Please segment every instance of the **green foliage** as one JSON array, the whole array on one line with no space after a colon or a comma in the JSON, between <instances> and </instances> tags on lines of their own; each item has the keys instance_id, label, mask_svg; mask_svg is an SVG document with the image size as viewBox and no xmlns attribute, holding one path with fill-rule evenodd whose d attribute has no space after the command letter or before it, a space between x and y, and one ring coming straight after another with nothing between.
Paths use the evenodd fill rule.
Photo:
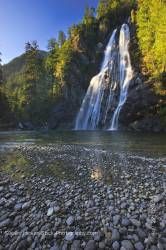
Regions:
<instances>
[{"instance_id":1,"label":"green foliage","mask_svg":"<svg viewBox=\"0 0 166 250\"><path fill-rule=\"evenodd\" d=\"M131 10L135 5L136 4L136 0L100 0L99 3L97 10L97 18L100 19L108 17L112 18L109 20L111 21L115 21L111 19L114 17L116 18L117 21L117 17L120 20L126 16L126 18L128 14L128 17ZM118 16L120 14L123 16ZM124 22L124 19L123 20Z\"/></svg>"},{"instance_id":2,"label":"green foliage","mask_svg":"<svg viewBox=\"0 0 166 250\"><path fill-rule=\"evenodd\" d=\"M11 109L16 113L18 118L25 121L29 121L40 124L47 119L48 112L46 112L48 107L49 101L49 86L46 80L46 73L44 65L44 61L39 52L37 43L35 42L29 43L29 41L26 45L25 60L25 64L23 69L21 73L20 72L16 74L11 76L7 81L5 85L5 91L8 97L8 99Z\"/></svg>"},{"instance_id":3,"label":"green foliage","mask_svg":"<svg viewBox=\"0 0 166 250\"><path fill-rule=\"evenodd\" d=\"M60 95L60 83L56 77L55 74L56 70L56 66L58 62L59 52L60 48L58 42L56 41L57 40L53 38L48 41L48 46L49 52L47 57L45 61L45 67L47 74L47 82L49 83L50 89L50 98L52 98L52 102L56 101L57 97L58 99Z\"/></svg>"},{"instance_id":4,"label":"green foliage","mask_svg":"<svg viewBox=\"0 0 166 250\"><path fill-rule=\"evenodd\" d=\"M26 55L25 53L20 56L15 58L9 62L9 63L2 66L3 76L4 80L8 80L8 78L12 76L13 74L13 76L18 73L23 73L21 72L25 69L24 68L26 61ZM39 52L39 56L42 58L45 58L47 56L47 52L45 51L40 50Z\"/></svg>"},{"instance_id":5,"label":"green foliage","mask_svg":"<svg viewBox=\"0 0 166 250\"><path fill-rule=\"evenodd\" d=\"M62 46L66 40L66 36L64 32L63 31L59 31L58 36L58 43L61 48Z\"/></svg>"},{"instance_id":6,"label":"green foliage","mask_svg":"<svg viewBox=\"0 0 166 250\"><path fill-rule=\"evenodd\" d=\"M95 8L91 7L88 7L88 5L85 9L84 17L83 18L82 23L86 25L90 25L93 24L94 20L95 22Z\"/></svg>"},{"instance_id":7,"label":"green foliage","mask_svg":"<svg viewBox=\"0 0 166 250\"><path fill-rule=\"evenodd\" d=\"M11 110L15 113L18 120L29 121L35 124L40 125L47 121L49 112L58 101L68 97L67 102L77 104L82 90L86 90L91 77L95 74L99 66L99 59L102 54L97 45L100 41L105 44L112 30L123 23L131 16L132 30L135 24L137 28L136 33L138 39L132 37L131 56L133 61L137 61L136 70L140 65L140 61L143 57L143 71L145 67L148 72L155 80L155 91L157 95L166 96L164 83L165 79L166 57L166 48L165 44L166 36L166 5L164 0L100 0L96 13L94 8L86 7L84 15L82 20L79 24L71 26L68 31L67 39L64 32L60 30L57 40L53 38L48 41L48 53L42 52L39 49L36 41L26 44L26 48L25 54L13 60L7 65L3 65L3 73L5 80L3 91L7 97ZM163 117L166 113L162 105L160 110L157 113ZM2 74L0 65L0 82L2 82ZM135 8L138 4L138 9Z\"/></svg>"},{"instance_id":8,"label":"green foliage","mask_svg":"<svg viewBox=\"0 0 166 250\"><path fill-rule=\"evenodd\" d=\"M51 75L53 76L54 72L55 64L56 66L59 50L59 46L57 41L55 41L57 40L53 38L49 40L48 43L48 51L49 49L48 55L45 61L45 66L47 70L50 74Z\"/></svg>"},{"instance_id":9,"label":"green foliage","mask_svg":"<svg viewBox=\"0 0 166 250\"><path fill-rule=\"evenodd\" d=\"M137 27L138 27L137 31L139 42L140 49L143 56L143 60L144 66L149 74L154 77L160 76L165 71L166 67L166 48L165 44L166 38L166 18L165 20L166 12L166 4L164 0L138 0L137 23Z\"/></svg>"},{"instance_id":10,"label":"green foliage","mask_svg":"<svg viewBox=\"0 0 166 250\"><path fill-rule=\"evenodd\" d=\"M70 40L66 40L68 41L65 41L61 48L59 50L57 61L55 67L55 71L54 73L56 78L63 84L66 79L67 74L68 76L68 72L70 69L70 65L72 58L72 48Z\"/></svg>"},{"instance_id":11,"label":"green foliage","mask_svg":"<svg viewBox=\"0 0 166 250\"><path fill-rule=\"evenodd\" d=\"M130 15L131 10L134 8L135 8L136 2L136 0L100 0L98 5L97 12L97 19L99 20L99 24L100 36L105 36L113 29L119 25L120 25L126 21Z\"/></svg>"}]
</instances>

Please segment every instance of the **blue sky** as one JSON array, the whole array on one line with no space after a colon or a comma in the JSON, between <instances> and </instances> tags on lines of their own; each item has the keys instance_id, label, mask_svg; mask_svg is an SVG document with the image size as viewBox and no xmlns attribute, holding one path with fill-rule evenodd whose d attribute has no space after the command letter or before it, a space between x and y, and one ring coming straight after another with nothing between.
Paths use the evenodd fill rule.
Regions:
<instances>
[{"instance_id":1,"label":"blue sky","mask_svg":"<svg viewBox=\"0 0 166 250\"><path fill-rule=\"evenodd\" d=\"M62 30L66 32L69 26L80 21L84 13L85 6L87 5L95 7L97 6L98 0L0 0L0 51L2 54L2 63L6 63L15 57L23 53L24 51L24 46L26 41L37 40L40 47L40 49L46 50L48 40L53 37L57 37L58 31Z\"/></svg>"}]
</instances>

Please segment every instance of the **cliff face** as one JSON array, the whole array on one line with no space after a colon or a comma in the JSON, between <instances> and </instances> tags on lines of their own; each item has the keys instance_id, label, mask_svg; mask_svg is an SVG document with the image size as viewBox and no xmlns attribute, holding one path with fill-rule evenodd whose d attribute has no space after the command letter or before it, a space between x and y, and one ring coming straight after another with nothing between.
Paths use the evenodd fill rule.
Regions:
<instances>
[{"instance_id":1,"label":"cliff face","mask_svg":"<svg viewBox=\"0 0 166 250\"><path fill-rule=\"evenodd\" d=\"M165 130L159 111L161 103L164 104L165 101L163 97L155 94L154 87L154 82L150 80L141 73L140 74L140 70L138 61L132 58L132 65L134 73L134 77L130 83L127 100L122 109L120 113L119 119L120 129L124 130L145 131L152 131L157 132ZM53 109L50 116L49 123L49 128L73 128L75 123L76 116L80 108L83 99L85 95L90 82L91 78L99 72L100 64L101 66L102 59L107 42L111 33L109 34L103 43L99 41L95 46L95 52L89 56L85 53L84 54L80 53L78 54L80 63L82 67L90 68L92 70L84 74L82 72L79 65L72 63L73 70L70 75L69 84L64 86L64 97ZM134 57L135 41L135 32L133 32L133 27L131 24L131 42L130 47L131 53L131 57ZM114 104L112 107L112 111L115 110L118 100L118 90L114 90L117 92ZM112 114L110 110L110 121Z\"/></svg>"},{"instance_id":2,"label":"cliff face","mask_svg":"<svg viewBox=\"0 0 166 250\"><path fill-rule=\"evenodd\" d=\"M120 114L119 120L123 129L124 126L124 128L129 130L144 131L150 131L157 132L162 131L165 129L162 124L159 114L157 114L157 107L159 102L159 98L156 96L152 88L152 86L150 86L148 82L144 82L140 78L136 76L132 81L131 84L126 102L123 107Z\"/></svg>"},{"instance_id":3,"label":"cliff face","mask_svg":"<svg viewBox=\"0 0 166 250\"><path fill-rule=\"evenodd\" d=\"M83 99L85 95L91 79L95 75L99 72L100 67L106 45L111 34L111 32L109 32L102 41L102 39L95 44L94 45L94 50L87 53L87 48L78 52L70 66L71 70L67 80L63 87L63 96L51 107L48 123L48 128L53 129L73 129L75 122L76 116L80 108ZM130 46L131 48L132 66L134 71L134 76L130 84L127 100L122 109L119 117L120 129L140 131L164 131L165 127L159 112L161 104L164 106L165 98L155 94L154 89L154 82L145 77L140 71L138 61L134 59L135 41L135 34L133 31L133 26L131 26L131 33L132 37ZM11 117L10 109L5 106L6 114L1 115L1 120L6 121L2 124L8 124L7 127L15 126L15 124L10 125ZM30 122L20 127L22 128L30 129L34 128ZM80 40L81 45L75 44L79 47L85 48L87 44ZM5 67L5 74L7 71L6 69L12 70L13 64ZM117 98L111 110L114 110L119 99ZM16 70L21 70L24 64L25 63L21 63L21 67ZM6 105L3 99L3 107ZM17 59L16 64L17 66Z\"/></svg>"},{"instance_id":4,"label":"cliff face","mask_svg":"<svg viewBox=\"0 0 166 250\"><path fill-rule=\"evenodd\" d=\"M35 106L40 108L35 111L41 114L41 118L45 111L41 107L40 102L40 98L47 90L48 94L43 105L47 106L48 115L44 122L37 123L33 124L33 115L31 120L26 121L25 127L22 123L21 128L31 129L41 125L46 126L51 129L61 128L70 129L74 128L76 116L81 106L82 101L85 95L91 79L95 75L99 73L105 48L112 32L115 28L119 29L122 24L128 22L130 23L131 40L130 47L131 62L134 72L134 76L130 84L127 99L120 113L119 119L120 129L142 131L164 131L166 126L166 94L165 90L161 91L160 84L160 78L159 81L146 74L146 70L142 67L143 57L137 31L138 27L130 10L139 11L134 1L113 1L117 4L112 4L112 0L107 0L108 6L103 5L101 0L99 6L97 16L92 13L90 8L82 21L77 25L73 25L69 30L69 36L62 47L56 44L57 48L50 53L41 52L41 56L44 58L43 62L44 72L46 66L45 62L48 59L52 74L46 71L48 75L43 76L43 83L39 82L39 89L41 93L37 98L34 94ZM24 67L25 61L25 54L14 60L8 65L3 66L4 77L10 81L8 92L14 94L13 88L19 94L22 87L22 79L19 83L17 82ZM111 121L111 116L117 105L119 90L116 90L115 100L109 112L110 117L107 122ZM17 108L18 104L16 100L16 110L15 114L17 123L21 122L17 116L18 111ZM22 104L22 112L26 114L27 111ZM142 26L146 23L141 18ZM53 57L48 58L53 51ZM5 111L2 120L7 115ZM27 82L24 80L25 90ZM157 27L156 22L152 26ZM164 87L164 80L161 81ZM147 12L146 17L151 12ZM144 10L147 11L147 5ZM164 74L160 74L164 78ZM13 78L17 75L17 79ZM141 15L145 13L140 12Z\"/></svg>"}]
</instances>

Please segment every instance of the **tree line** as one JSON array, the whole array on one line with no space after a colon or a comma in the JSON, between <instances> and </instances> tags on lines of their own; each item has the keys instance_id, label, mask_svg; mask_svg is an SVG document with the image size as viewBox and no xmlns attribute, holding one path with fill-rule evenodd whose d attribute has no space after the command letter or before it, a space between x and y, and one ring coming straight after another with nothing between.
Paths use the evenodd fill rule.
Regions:
<instances>
[{"instance_id":1,"label":"tree line","mask_svg":"<svg viewBox=\"0 0 166 250\"><path fill-rule=\"evenodd\" d=\"M79 100L75 100L75 93L79 93L79 88L86 90L90 79L97 70L101 57L97 50L97 46L99 42L105 43L110 35L113 29L125 22L130 18L135 28L137 43L141 65L139 65L141 71L156 81L156 91L163 94L165 74L166 62L166 49L165 42L166 34L165 27L166 5L164 0L100 0L96 10L92 7L86 7L84 15L82 20L79 24L75 24L70 27L67 35L61 30L57 39L52 37L48 42L48 53L43 57L36 41L27 42L25 46L25 64L21 72L16 73L3 80L2 73L2 66L0 66L0 77L1 91L6 97L9 107L14 114L17 120L28 120L34 123L42 125L47 123L48 117L52 108L58 101L66 98L79 105ZM74 83L78 81L78 86ZM134 50L133 54L138 52Z\"/></svg>"}]
</instances>

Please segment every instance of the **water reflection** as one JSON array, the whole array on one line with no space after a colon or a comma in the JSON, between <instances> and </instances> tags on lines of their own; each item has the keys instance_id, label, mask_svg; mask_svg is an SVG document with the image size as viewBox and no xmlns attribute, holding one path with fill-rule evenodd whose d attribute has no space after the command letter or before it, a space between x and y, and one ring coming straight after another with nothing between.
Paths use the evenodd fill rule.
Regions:
<instances>
[{"instance_id":1,"label":"water reflection","mask_svg":"<svg viewBox=\"0 0 166 250\"><path fill-rule=\"evenodd\" d=\"M30 168L30 163L22 154L18 153L8 152L10 153L1 154L0 157L0 170L10 175L15 179L19 180L25 177L25 173L27 177L28 176L33 173L32 172Z\"/></svg>"},{"instance_id":2,"label":"water reflection","mask_svg":"<svg viewBox=\"0 0 166 250\"><path fill-rule=\"evenodd\" d=\"M91 178L95 180L101 180L103 178L103 174L101 170L102 169L98 167L98 168L93 169L91 173Z\"/></svg>"},{"instance_id":3,"label":"water reflection","mask_svg":"<svg viewBox=\"0 0 166 250\"><path fill-rule=\"evenodd\" d=\"M91 172L91 179L97 180L101 180L108 184L111 184L113 178L111 168L111 163L109 155L105 150L96 150L98 149L94 150L94 154L93 159L94 165Z\"/></svg>"},{"instance_id":4,"label":"water reflection","mask_svg":"<svg viewBox=\"0 0 166 250\"><path fill-rule=\"evenodd\" d=\"M73 179L74 168L66 162L62 160L58 160L50 162L46 159L42 159L42 161L39 156L37 159L33 158L30 161L25 155L21 153L17 150L13 151L5 152L4 151L0 153L0 171L5 173L9 175L14 179L19 181L34 174L45 176L53 176L60 180L65 179Z\"/></svg>"},{"instance_id":5,"label":"water reflection","mask_svg":"<svg viewBox=\"0 0 166 250\"><path fill-rule=\"evenodd\" d=\"M106 183L110 184L118 178L123 170L124 166L128 164L125 154L129 152L131 153L136 152L137 158L139 154L143 158L158 156L165 156L166 149L165 144L165 135L150 135L132 134L112 133L95 131L85 132L58 131L44 134L36 133L38 132L20 133L0 133L0 171L4 171L15 178L20 179L24 176L29 176L33 174L48 176L54 176L59 179L64 179L71 180L88 178L95 181L103 181ZM21 150L17 150L19 145ZM165 168L161 169L164 173Z\"/></svg>"},{"instance_id":6,"label":"water reflection","mask_svg":"<svg viewBox=\"0 0 166 250\"><path fill-rule=\"evenodd\" d=\"M50 143L59 144L70 144L89 145L97 147L102 145L103 147L111 149L113 151L128 151L145 153L152 154L162 155L166 153L166 134L134 133L123 132L89 131L50 131L47 133L43 133L32 131L34 132L28 132L20 131L22 132L15 131L10 132L0 132L0 146L6 143L21 143L19 144L25 143L46 144Z\"/></svg>"}]
</instances>

